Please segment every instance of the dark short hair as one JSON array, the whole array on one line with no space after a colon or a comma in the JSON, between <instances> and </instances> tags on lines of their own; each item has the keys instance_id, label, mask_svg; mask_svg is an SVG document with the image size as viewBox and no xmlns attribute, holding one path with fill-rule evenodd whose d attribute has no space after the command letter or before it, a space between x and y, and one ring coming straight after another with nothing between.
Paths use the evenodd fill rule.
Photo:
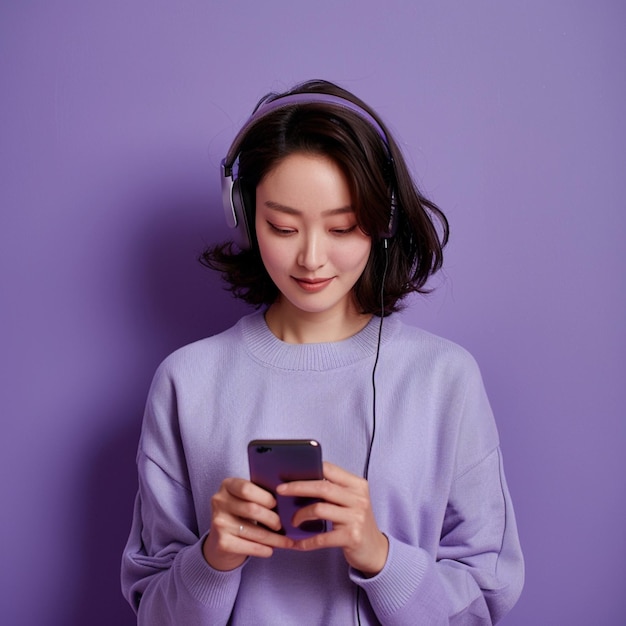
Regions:
<instances>
[{"instance_id":1,"label":"dark short hair","mask_svg":"<svg viewBox=\"0 0 626 626\"><path fill-rule=\"evenodd\" d=\"M386 315L401 308L401 300L411 292L429 292L425 286L428 278L442 267L443 249L449 237L449 224L443 212L420 192L412 178L399 148L380 119L370 107L345 89L327 81L313 80L299 85L284 94L268 94L259 104L294 93L318 93L338 96L354 103L369 113L379 124L387 136L387 146L372 124L350 109L325 102L292 103L276 109L251 126L240 144L238 177L246 198L246 207L254 213L256 188L266 175L288 156L297 153L320 155L329 158L341 168L349 184L357 222L360 228L372 238L372 247L366 267L354 287L355 300L361 312ZM263 265L254 232L251 249L239 250L232 241L212 246L199 257L202 264L221 272L234 295L255 306L270 305L280 294ZM393 188L398 212L396 234L383 245L381 241L389 223ZM254 215L250 215L249 223L254 225Z\"/></svg>"}]
</instances>

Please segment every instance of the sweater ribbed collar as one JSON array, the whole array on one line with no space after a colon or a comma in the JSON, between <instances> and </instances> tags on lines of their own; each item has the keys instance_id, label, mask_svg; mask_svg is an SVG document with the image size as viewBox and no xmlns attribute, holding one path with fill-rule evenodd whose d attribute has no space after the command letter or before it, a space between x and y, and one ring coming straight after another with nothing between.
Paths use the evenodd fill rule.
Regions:
<instances>
[{"instance_id":1,"label":"sweater ribbed collar","mask_svg":"<svg viewBox=\"0 0 626 626\"><path fill-rule=\"evenodd\" d=\"M247 350L257 360L269 366L288 370L305 371L325 371L348 366L360 360L375 356L378 337L380 318L374 316L360 332L342 341L323 343L301 344L292 344L281 341L271 332L266 323L263 312L259 311L244 317L237 324ZM392 315L384 318L382 344L387 342L400 323L398 316Z\"/></svg>"}]
</instances>

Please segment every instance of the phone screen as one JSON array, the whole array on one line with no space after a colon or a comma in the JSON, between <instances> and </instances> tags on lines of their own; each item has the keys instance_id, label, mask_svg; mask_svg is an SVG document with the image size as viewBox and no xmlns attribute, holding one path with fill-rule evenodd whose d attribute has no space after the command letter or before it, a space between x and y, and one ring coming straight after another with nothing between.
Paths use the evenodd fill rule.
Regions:
<instances>
[{"instance_id":1,"label":"phone screen","mask_svg":"<svg viewBox=\"0 0 626 626\"><path fill-rule=\"evenodd\" d=\"M292 525L291 520L298 509L317 501L311 498L300 498L277 495L275 489L278 484L298 480L323 480L322 453L320 444L314 440L253 440L248 445L248 456L251 481L272 493L277 501L277 510L282 526L280 533L295 539L305 538L327 530L328 523L324 520L315 520L303 523L299 528Z\"/></svg>"}]
</instances>

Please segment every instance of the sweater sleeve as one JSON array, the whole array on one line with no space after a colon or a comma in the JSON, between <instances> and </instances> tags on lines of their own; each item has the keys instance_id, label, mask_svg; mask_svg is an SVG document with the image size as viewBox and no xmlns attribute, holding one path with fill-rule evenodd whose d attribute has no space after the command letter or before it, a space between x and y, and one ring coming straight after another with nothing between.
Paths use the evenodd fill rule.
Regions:
<instances>
[{"instance_id":1,"label":"sweater sleeve","mask_svg":"<svg viewBox=\"0 0 626 626\"><path fill-rule=\"evenodd\" d=\"M203 558L202 545L205 536L199 537L193 500L189 485L184 451L178 428L174 385L162 371L158 371L148 397L137 460L139 483L129 538L123 554L121 578L123 593L138 617L138 626L172 626L180 624L191 626L227 624L239 589L241 568L227 572L216 571Z\"/></svg>"},{"instance_id":2,"label":"sweater sleeve","mask_svg":"<svg viewBox=\"0 0 626 626\"><path fill-rule=\"evenodd\" d=\"M364 579L356 571L351 573L351 578L365 590L375 613L382 624L389 626L409 623L450 624L457 626L485 626L496 623L509 611L518 599L523 583L523 563L514 516L502 469L499 447L481 462L455 481L450 494L438 554L433 558L425 549L407 544L389 536L390 550L386 566L376 577Z\"/></svg>"},{"instance_id":3,"label":"sweater sleeve","mask_svg":"<svg viewBox=\"0 0 626 626\"><path fill-rule=\"evenodd\" d=\"M449 396L460 398L448 405L445 415L457 416L447 426L448 440L439 472L450 472L450 483L441 513L431 510L431 515L443 517L437 544L425 546L404 540L402 531L397 529L389 535L390 549L386 565L378 575L369 579L362 578L357 572L351 572L352 579L363 588L380 622L387 626L410 623L429 624L452 624L456 626L486 626L497 623L513 606L521 593L524 577L524 566L514 513L504 473L497 430L478 367L473 359L467 358ZM431 494L434 501L439 499L436 494Z\"/></svg>"}]
</instances>

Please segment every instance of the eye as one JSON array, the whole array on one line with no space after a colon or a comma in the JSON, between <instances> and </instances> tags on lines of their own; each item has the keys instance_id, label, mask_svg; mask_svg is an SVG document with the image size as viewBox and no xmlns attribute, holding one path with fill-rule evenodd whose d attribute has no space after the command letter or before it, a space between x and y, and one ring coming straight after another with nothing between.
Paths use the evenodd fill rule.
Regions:
<instances>
[{"instance_id":1,"label":"eye","mask_svg":"<svg viewBox=\"0 0 626 626\"><path fill-rule=\"evenodd\" d=\"M331 229L331 233L338 235L346 235L351 233L355 231L357 227L356 223L354 225L343 228L335 228Z\"/></svg>"},{"instance_id":2,"label":"eye","mask_svg":"<svg viewBox=\"0 0 626 626\"><path fill-rule=\"evenodd\" d=\"M277 234L284 236L287 236L292 234L296 232L296 230L291 228L288 228L280 227L268 221L267 222L267 223L271 230Z\"/></svg>"}]
</instances>

